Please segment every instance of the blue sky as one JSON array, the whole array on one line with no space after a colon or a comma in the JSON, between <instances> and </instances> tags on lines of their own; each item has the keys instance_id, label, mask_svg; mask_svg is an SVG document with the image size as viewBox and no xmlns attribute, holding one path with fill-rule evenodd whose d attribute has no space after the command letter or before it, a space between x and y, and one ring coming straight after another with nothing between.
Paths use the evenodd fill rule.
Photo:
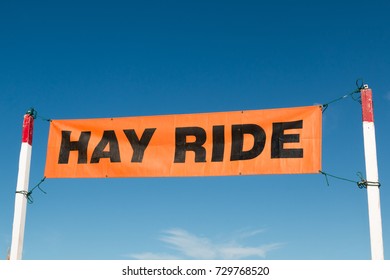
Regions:
<instances>
[{"instance_id":1,"label":"blue sky","mask_svg":"<svg viewBox=\"0 0 390 280\"><path fill-rule=\"evenodd\" d=\"M373 90L374 95L379 174L380 178L385 259L389 259L390 243L390 177L389 173L390 67L390 4L386 1L211 1L1 1L0 6L0 101L2 137L0 211L0 258L5 259L11 243L13 212L23 116L29 107L34 107L40 116L55 119L70 119L153 115L279 108L322 104L353 91L356 79L363 78ZM48 194L35 190L33 204L28 205L23 259L345 259L370 259L370 249L366 191L351 183L330 178L328 187L323 174L226 177L119 179L47 179L41 186ZM329 106L323 117L323 137L322 168L325 172L359 181L356 172L365 172L360 104L350 97ZM43 179L49 123L38 118L35 122L30 187Z\"/></svg>"}]
</instances>

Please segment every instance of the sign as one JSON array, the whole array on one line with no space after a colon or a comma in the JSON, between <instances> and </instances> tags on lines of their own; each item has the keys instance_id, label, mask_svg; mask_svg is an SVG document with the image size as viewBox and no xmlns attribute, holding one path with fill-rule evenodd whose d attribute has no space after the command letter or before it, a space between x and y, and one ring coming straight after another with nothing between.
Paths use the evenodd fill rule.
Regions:
<instances>
[{"instance_id":1,"label":"sign","mask_svg":"<svg viewBox=\"0 0 390 280\"><path fill-rule=\"evenodd\" d=\"M229 112L155 116L90 119L68 120L52 120L50 127L45 172L47 178L153 177L210 176L316 173L321 169L321 154L322 114L320 106L309 106L305 107Z\"/></svg>"}]
</instances>

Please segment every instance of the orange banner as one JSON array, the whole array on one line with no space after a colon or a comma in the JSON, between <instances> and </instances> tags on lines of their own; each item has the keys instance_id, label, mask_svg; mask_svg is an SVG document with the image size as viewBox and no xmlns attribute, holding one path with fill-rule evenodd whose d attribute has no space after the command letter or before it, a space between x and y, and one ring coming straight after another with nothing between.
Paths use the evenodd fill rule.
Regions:
<instances>
[{"instance_id":1,"label":"orange banner","mask_svg":"<svg viewBox=\"0 0 390 280\"><path fill-rule=\"evenodd\" d=\"M216 176L239 175L317 173L321 168L322 113L320 106L309 106L305 107L213 113L134 117L70 120L53 120L50 125L45 174L47 178L137 177L198 176Z\"/></svg>"}]
</instances>

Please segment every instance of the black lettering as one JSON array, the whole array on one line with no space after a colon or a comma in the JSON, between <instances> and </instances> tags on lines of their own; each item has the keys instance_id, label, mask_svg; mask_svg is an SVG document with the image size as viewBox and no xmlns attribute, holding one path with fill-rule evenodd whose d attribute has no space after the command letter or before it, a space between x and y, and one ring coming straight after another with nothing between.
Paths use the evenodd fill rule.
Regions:
<instances>
[{"instance_id":1,"label":"black lettering","mask_svg":"<svg viewBox=\"0 0 390 280\"><path fill-rule=\"evenodd\" d=\"M123 276L130 275L129 272L130 268L131 267L127 266L127 271L126 269L122 269L122 274Z\"/></svg>"},{"instance_id":2,"label":"black lettering","mask_svg":"<svg viewBox=\"0 0 390 280\"><path fill-rule=\"evenodd\" d=\"M266 139L266 135L264 129L258 125L252 124L242 124L238 125L232 125L232 141L231 154L230 161L241 160L245 160L252 159L258 156L263 150L265 146ZM253 147L249 150L243 152L244 140L244 134L251 134L254 138L254 142Z\"/></svg>"},{"instance_id":3,"label":"black lettering","mask_svg":"<svg viewBox=\"0 0 390 280\"><path fill-rule=\"evenodd\" d=\"M224 132L224 127L225 126L221 125L219 126L213 126L213 142L212 157L211 161L214 162L223 162L225 141Z\"/></svg>"},{"instance_id":4,"label":"black lettering","mask_svg":"<svg viewBox=\"0 0 390 280\"><path fill-rule=\"evenodd\" d=\"M297 120L299 121L273 123L273 130L271 144L271 158L303 158L303 149L284 149L284 143L300 143L300 134L284 134L285 130L292 129L302 129L303 125L303 120Z\"/></svg>"},{"instance_id":5,"label":"black lettering","mask_svg":"<svg viewBox=\"0 0 390 280\"><path fill-rule=\"evenodd\" d=\"M67 164L69 160L70 151L78 151L78 159L77 163L79 164L83 164L87 163L87 151L88 143L90 139L91 133L92 132L88 131L81 132L80 136L78 141L70 141L70 139L71 131L62 131L61 145L60 148L58 163L61 164Z\"/></svg>"},{"instance_id":6,"label":"black lettering","mask_svg":"<svg viewBox=\"0 0 390 280\"><path fill-rule=\"evenodd\" d=\"M174 162L177 163L185 163L186 151L191 151L195 152L195 162L206 162L206 149L202 146L206 140L206 133L204 129L199 127L184 127L180 128L176 128L175 139L176 142ZM195 142L187 142L187 136L195 136Z\"/></svg>"},{"instance_id":7,"label":"black lettering","mask_svg":"<svg viewBox=\"0 0 390 280\"><path fill-rule=\"evenodd\" d=\"M118 141L114 130L108 130L103 132L103 135L101 140L95 148L92 154L91 160L90 163L97 163L99 162L101 158L110 158L111 163L112 162L120 162L120 154ZM109 145L109 150L105 152L105 148Z\"/></svg>"},{"instance_id":8,"label":"black lettering","mask_svg":"<svg viewBox=\"0 0 390 280\"><path fill-rule=\"evenodd\" d=\"M124 130L123 130L132 147L133 151L131 162L142 162L145 150L147 147L156 129L157 128L146 128L141 137L141 139L139 139L134 129Z\"/></svg>"}]
</instances>

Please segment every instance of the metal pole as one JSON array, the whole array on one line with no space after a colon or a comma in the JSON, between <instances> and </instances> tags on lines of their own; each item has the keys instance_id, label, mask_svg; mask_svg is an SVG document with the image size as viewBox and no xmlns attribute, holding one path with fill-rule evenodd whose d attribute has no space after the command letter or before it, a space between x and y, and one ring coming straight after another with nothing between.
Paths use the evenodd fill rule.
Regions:
<instances>
[{"instance_id":1,"label":"metal pole","mask_svg":"<svg viewBox=\"0 0 390 280\"><path fill-rule=\"evenodd\" d=\"M12 241L10 253L10 260L18 260L22 259L22 255L24 238L24 233L26 216L27 198L29 181L30 167L32 148L33 125L34 121L34 110L30 109L24 116L22 135L22 141L19 161L19 165L17 182L15 200L14 217L12 235Z\"/></svg>"},{"instance_id":2,"label":"metal pole","mask_svg":"<svg viewBox=\"0 0 390 280\"><path fill-rule=\"evenodd\" d=\"M374 260L383 260L384 258L383 240L382 233L382 225L380 201L380 197L377 161L376 140L375 136L374 115L373 111L372 90L366 85L361 91L362 109L363 128L364 144L364 148L367 182L368 209L369 215L370 238L371 248L371 258Z\"/></svg>"}]
</instances>

